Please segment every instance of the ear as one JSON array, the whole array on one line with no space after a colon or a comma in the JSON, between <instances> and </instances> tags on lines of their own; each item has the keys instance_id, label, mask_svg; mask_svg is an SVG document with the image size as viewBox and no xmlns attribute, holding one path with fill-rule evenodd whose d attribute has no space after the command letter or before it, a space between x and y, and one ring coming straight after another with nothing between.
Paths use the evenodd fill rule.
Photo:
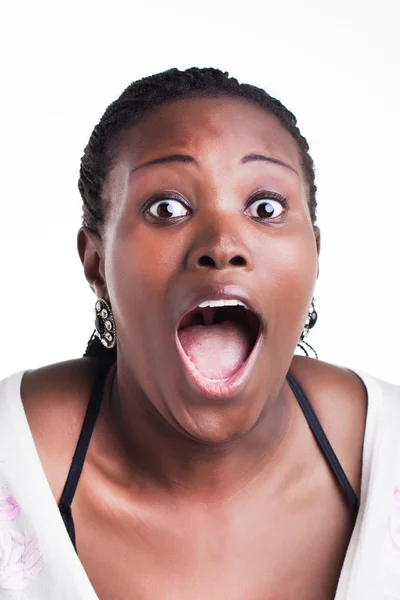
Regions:
<instances>
[{"instance_id":1,"label":"ear","mask_svg":"<svg viewBox=\"0 0 400 600\"><path fill-rule=\"evenodd\" d=\"M105 298L107 294L107 290L104 273L104 262L103 243L101 238L96 232L85 226L79 229L77 239L78 252L84 269L85 276L93 292L99 297Z\"/></svg>"},{"instance_id":2,"label":"ear","mask_svg":"<svg viewBox=\"0 0 400 600\"><path fill-rule=\"evenodd\" d=\"M319 259L321 244L321 234L320 229L318 226L314 225L313 227L315 238L317 250L317 280L319 276Z\"/></svg>"}]
</instances>

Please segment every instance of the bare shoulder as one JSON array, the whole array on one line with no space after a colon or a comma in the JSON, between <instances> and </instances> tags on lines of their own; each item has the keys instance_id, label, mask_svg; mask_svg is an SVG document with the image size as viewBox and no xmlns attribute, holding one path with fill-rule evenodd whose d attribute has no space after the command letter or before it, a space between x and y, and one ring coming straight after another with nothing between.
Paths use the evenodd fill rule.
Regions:
<instances>
[{"instance_id":1,"label":"bare shoulder","mask_svg":"<svg viewBox=\"0 0 400 600\"><path fill-rule=\"evenodd\" d=\"M21 397L24 408L40 459L54 495L57 499L62 491L82 425L94 379L97 364L95 360L90 358L82 358L45 366L25 373L21 386Z\"/></svg>"},{"instance_id":2,"label":"bare shoulder","mask_svg":"<svg viewBox=\"0 0 400 600\"><path fill-rule=\"evenodd\" d=\"M343 409L354 410L361 409L361 413L366 408L367 394L364 384L356 373L348 369L334 365L318 360L296 355L293 359L290 370L301 383L305 390L311 394L315 402L330 405L330 403L324 402L324 399L335 399L343 404Z\"/></svg>"},{"instance_id":3,"label":"bare shoulder","mask_svg":"<svg viewBox=\"0 0 400 600\"><path fill-rule=\"evenodd\" d=\"M363 382L356 373L348 369L305 357L295 356L292 362L290 370L298 380L311 403L327 436L355 490L358 494L361 474L362 455L368 402L367 391Z\"/></svg>"},{"instance_id":4,"label":"bare shoulder","mask_svg":"<svg viewBox=\"0 0 400 600\"><path fill-rule=\"evenodd\" d=\"M75 414L82 408L82 401L88 398L91 389L96 367L96 361L89 358L82 358L49 365L26 372L22 380L21 389L21 397L30 425L36 427L40 422L44 423L50 419L54 420L55 414L59 418L62 413L79 419L79 415Z\"/></svg>"}]
</instances>

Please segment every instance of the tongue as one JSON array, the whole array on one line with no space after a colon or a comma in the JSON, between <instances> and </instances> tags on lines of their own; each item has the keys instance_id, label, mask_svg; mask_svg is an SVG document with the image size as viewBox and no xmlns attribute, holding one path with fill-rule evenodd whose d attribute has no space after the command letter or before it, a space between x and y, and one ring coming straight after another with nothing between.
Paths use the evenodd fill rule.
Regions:
<instances>
[{"instance_id":1,"label":"tongue","mask_svg":"<svg viewBox=\"0 0 400 600\"><path fill-rule=\"evenodd\" d=\"M225 379L231 377L239 368L248 357L250 350L249 338L243 325L235 321L224 321L217 324L205 326L197 325L186 327L178 332L179 339L184 350L199 372L204 376L210 379Z\"/></svg>"}]
</instances>

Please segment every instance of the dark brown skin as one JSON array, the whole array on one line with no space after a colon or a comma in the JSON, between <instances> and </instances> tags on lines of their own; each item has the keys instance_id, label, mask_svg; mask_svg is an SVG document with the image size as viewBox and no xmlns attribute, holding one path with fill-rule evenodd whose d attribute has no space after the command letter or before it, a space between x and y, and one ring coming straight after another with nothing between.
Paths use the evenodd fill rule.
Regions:
<instances>
[{"instance_id":1,"label":"dark brown skin","mask_svg":"<svg viewBox=\"0 0 400 600\"><path fill-rule=\"evenodd\" d=\"M272 115L242 99L193 99L177 101L156 110L123 135L119 157L106 185L107 217L101 236L83 227L77 241L86 277L96 295L110 300L117 326L119 343L117 368L110 371L99 416L72 508L79 556L100 599L228 600L333 600L355 518L331 472L284 377L289 369L300 380L354 489L359 496L367 398L364 385L353 372L293 354L308 312L318 272L319 230L311 224L307 201L307 187L295 141ZM236 397L222 403L205 400L188 384L174 341L176 321L185 296L205 285L241 285L259 305L268 328L262 352L245 387ZM83 421L94 377L96 359L80 359L28 372L23 379L22 397L38 450L55 498L58 503ZM160 191L173 192L191 207L179 221L169 222L143 215L144 202ZM260 189L286 196L289 206L281 217L263 222L245 202ZM195 162L168 162L131 171L151 159L173 154L191 155ZM240 163L247 154L261 154L285 162L287 167L264 161Z\"/></svg>"}]
</instances>

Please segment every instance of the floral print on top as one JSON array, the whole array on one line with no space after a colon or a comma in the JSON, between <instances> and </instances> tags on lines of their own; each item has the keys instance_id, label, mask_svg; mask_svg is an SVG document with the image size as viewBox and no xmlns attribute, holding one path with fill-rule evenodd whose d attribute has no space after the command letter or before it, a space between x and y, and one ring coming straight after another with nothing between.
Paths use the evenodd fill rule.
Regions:
<instances>
[{"instance_id":1,"label":"floral print on top","mask_svg":"<svg viewBox=\"0 0 400 600\"><path fill-rule=\"evenodd\" d=\"M41 570L43 566L43 559L41 550L37 539L28 532L24 524L22 523L22 532L17 530L13 524L17 525L16 520L20 521L21 508L15 498L11 495L0 497L0 590L22 590L32 581ZM11 527L5 527L5 525L13 523Z\"/></svg>"},{"instance_id":2,"label":"floral print on top","mask_svg":"<svg viewBox=\"0 0 400 600\"><path fill-rule=\"evenodd\" d=\"M0 521L8 521L16 519L20 513L20 508L18 504L13 496L8 496L6 497L0 497Z\"/></svg>"}]
</instances>

